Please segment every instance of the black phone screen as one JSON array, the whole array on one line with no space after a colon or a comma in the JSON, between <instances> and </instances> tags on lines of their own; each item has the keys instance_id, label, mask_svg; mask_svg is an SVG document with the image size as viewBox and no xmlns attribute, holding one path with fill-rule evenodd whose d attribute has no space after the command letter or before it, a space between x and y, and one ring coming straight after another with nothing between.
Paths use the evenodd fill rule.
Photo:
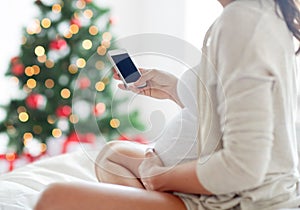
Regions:
<instances>
[{"instance_id":1,"label":"black phone screen","mask_svg":"<svg viewBox=\"0 0 300 210\"><path fill-rule=\"evenodd\" d=\"M115 55L111 56L120 72L127 83L131 83L136 81L140 78L140 74L137 69L133 62L129 56L128 53L124 53L124 54Z\"/></svg>"}]
</instances>

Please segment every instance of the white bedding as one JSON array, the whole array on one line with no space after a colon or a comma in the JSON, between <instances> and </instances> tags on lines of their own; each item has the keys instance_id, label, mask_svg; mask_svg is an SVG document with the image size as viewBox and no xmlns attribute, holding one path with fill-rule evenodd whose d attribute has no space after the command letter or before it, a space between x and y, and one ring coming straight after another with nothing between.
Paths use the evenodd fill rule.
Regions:
<instances>
[{"instance_id":1,"label":"white bedding","mask_svg":"<svg viewBox=\"0 0 300 210\"><path fill-rule=\"evenodd\" d=\"M99 151L93 151L85 152L81 151L79 152L71 153L43 160L26 166L9 173L0 175L0 210L26 210L32 209L38 198L40 190L41 191L49 184L55 182L81 182L86 181L97 182L94 171L94 161Z\"/></svg>"},{"instance_id":2,"label":"white bedding","mask_svg":"<svg viewBox=\"0 0 300 210\"><path fill-rule=\"evenodd\" d=\"M86 181L93 182L97 182L94 171L94 161L99 151L99 150L95 151L81 151L67 154L39 161L16 170L10 173L0 175L0 210L27 210L32 209L36 202L41 191L49 184L55 182L82 182ZM300 137L300 124L298 124L297 129L298 138L300 143L299 135Z\"/></svg>"}]
</instances>

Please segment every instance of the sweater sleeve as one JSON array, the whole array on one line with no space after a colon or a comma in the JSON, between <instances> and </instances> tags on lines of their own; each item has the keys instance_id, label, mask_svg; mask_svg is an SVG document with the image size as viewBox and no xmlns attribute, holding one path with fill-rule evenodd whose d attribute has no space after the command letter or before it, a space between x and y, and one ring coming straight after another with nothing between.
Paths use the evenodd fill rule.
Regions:
<instances>
[{"instance_id":1,"label":"sweater sleeve","mask_svg":"<svg viewBox=\"0 0 300 210\"><path fill-rule=\"evenodd\" d=\"M229 10L222 21L223 21L214 32L210 45L211 51L208 53L214 53L215 60L211 57L216 66L219 79L216 90L217 99L217 110L220 120L220 126L222 130L222 149L207 156L200 158L197 163L197 175L200 181L206 189L215 194L225 194L233 192L238 192L254 188L263 183L266 174L270 163L272 147L274 138L273 133L274 125L273 92L274 83L273 66L276 65L276 57L280 47L279 44L274 43L274 39L268 37L262 20L255 19L260 14L249 15L240 13L248 13L241 8L241 12L235 12L232 17Z\"/></svg>"}]
</instances>

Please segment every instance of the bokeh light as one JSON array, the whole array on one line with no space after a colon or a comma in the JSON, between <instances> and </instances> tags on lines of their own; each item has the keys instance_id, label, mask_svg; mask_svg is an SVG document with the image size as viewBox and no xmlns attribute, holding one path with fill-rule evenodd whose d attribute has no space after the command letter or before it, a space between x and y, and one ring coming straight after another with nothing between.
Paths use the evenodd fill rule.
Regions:
<instances>
[{"instance_id":1,"label":"bokeh light","mask_svg":"<svg viewBox=\"0 0 300 210\"><path fill-rule=\"evenodd\" d=\"M63 89L62 89L60 93L62 98L66 99L70 97L71 93L69 89L65 88Z\"/></svg>"},{"instance_id":2,"label":"bokeh light","mask_svg":"<svg viewBox=\"0 0 300 210\"><path fill-rule=\"evenodd\" d=\"M42 27L45 28L49 28L51 25L51 20L48 18L44 18L41 22Z\"/></svg>"},{"instance_id":3,"label":"bokeh light","mask_svg":"<svg viewBox=\"0 0 300 210\"><path fill-rule=\"evenodd\" d=\"M100 60L96 62L95 65L96 69L99 70L103 70L105 66L104 62Z\"/></svg>"},{"instance_id":4,"label":"bokeh light","mask_svg":"<svg viewBox=\"0 0 300 210\"><path fill-rule=\"evenodd\" d=\"M92 41L88 39L84 40L82 43L82 47L87 50L91 49L92 47Z\"/></svg>"},{"instance_id":5,"label":"bokeh light","mask_svg":"<svg viewBox=\"0 0 300 210\"><path fill-rule=\"evenodd\" d=\"M43 56L45 53L45 48L41 46L37 46L35 49L35 54L38 56Z\"/></svg>"},{"instance_id":6,"label":"bokeh light","mask_svg":"<svg viewBox=\"0 0 300 210\"><path fill-rule=\"evenodd\" d=\"M36 80L32 78L30 79L28 79L26 83L27 87L31 89L35 88L37 84Z\"/></svg>"},{"instance_id":7,"label":"bokeh light","mask_svg":"<svg viewBox=\"0 0 300 210\"><path fill-rule=\"evenodd\" d=\"M99 46L97 49L97 53L101 56L105 55L107 50L103 45Z\"/></svg>"},{"instance_id":8,"label":"bokeh light","mask_svg":"<svg viewBox=\"0 0 300 210\"><path fill-rule=\"evenodd\" d=\"M111 119L110 122L110 126L113 128L118 128L120 125L120 121L118 119L114 118L115 119Z\"/></svg>"},{"instance_id":9,"label":"bokeh light","mask_svg":"<svg viewBox=\"0 0 300 210\"><path fill-rule=\"evenodd\" d=\"M74 64L70 64L68 68L68 71L72 74L76 74L78 71L78 67Z\"/></svg>"},{"instance_id":10,"label":"bokeh light","mask_svg":"<svg viewBox=\"0 0 300 210\"><path fill-rule=\"evenodd\" d=\"M46 88L50 89L54 87L55 83L54 80L50 79L47 79L45 82L45 84Z\"/></svg>"},{"instance_id":11,"label":"bokeh light","mask_svg":"<svg viewBox=\"0 0 300 210\"><path fill-rule=\"evenodd\" d=\"M58 128L56 128L52 130L52 133L53 137L58 138L62 135L62 131Z\"/></svg>"},{"instance_id":12,"label":"bokeh light","mask_svg":"<svg viewBox=\"0 0 300 210\"><path fill-rule=\"evenodd\" d=\"M86 63L85 59L81 58L79 58L78 60L77 58L76 65L80 68L84 68L86 65Z\"/></svg>"},{"instance_id":13,"label":"bokeh light","mask_svg":"<svg viewBox=\"0 0 300 210\"><path fill-rule=\"evenodd\" d=\"M100 81L96 83L95 86L96 90L100 92L104 90L105 88L105 84L101 81Z\"/></svg>"},{"instance_id":14,"label":"bokeh light","mask_svg":"<svg viewBox=\"0 0 300 210\"><path fill-rule=\"evenodd\" d=\"M52 11L55 13L60 13L62 8L60 4L54 4L52 7Z\"/></svg>"},{"instance_id":15,"label":"bokeh light","mask_svg":"<svg viewBox=\"0 0 300 210\"><path fill-rule=\"evenodd\" d=\"M23 112L19 113L19 120L22 122L27 122L29 120L29 116L26 112Z\"/></svg>"},{"instance_id":16,"label":"bokeh light","mask_svg":"<svg viewBox=\"0 0 300 210\"><path fill-rule=\"evenodd\" d=\"M90 26L89 29L89 33L94 36L98 34L99 30L98 30L97 26Z\"/></svg>"}]
</instances>

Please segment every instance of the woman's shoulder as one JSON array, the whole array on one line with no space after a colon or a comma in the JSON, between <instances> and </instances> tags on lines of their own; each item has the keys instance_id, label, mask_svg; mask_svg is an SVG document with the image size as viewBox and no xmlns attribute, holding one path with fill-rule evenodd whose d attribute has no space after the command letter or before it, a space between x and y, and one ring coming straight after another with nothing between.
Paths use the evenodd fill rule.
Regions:
<instances>
[{"instance_id":1,"label":"woman's shoulder","mask_svg":"<svg viewBox=\"0 0 300 210\"><path fill-rule=\"evenodd\" d=\"M225 25L227 26L231 26L235 28L239 28L240 27L245 26L245 28L251 29L252 24L254 27L258 22L263 20L266 16L274 15L275 13L275 4L273 0L241 0L237 1L234 1L224 8L223 12L217 21L219 26Z\"/></svg>"},{"instance_id":2,"label":"woman's shoulder","mask_svg":"<svg viewBox=\"0 0 300 210\"><path fill-rule=\"evenodd\" d=\"M248 41L256 38L260 40L265 39L269 39L271 34L279 34L285 37L289 36L288 30L284 21L278 14L276 10L275 0L239 0L231 3L224 8L223 12L215 23L213 27L214 34L218 37L223 37L223 38L232 40L236 37L241 41Z\"/></svg>"}]
</instances>

